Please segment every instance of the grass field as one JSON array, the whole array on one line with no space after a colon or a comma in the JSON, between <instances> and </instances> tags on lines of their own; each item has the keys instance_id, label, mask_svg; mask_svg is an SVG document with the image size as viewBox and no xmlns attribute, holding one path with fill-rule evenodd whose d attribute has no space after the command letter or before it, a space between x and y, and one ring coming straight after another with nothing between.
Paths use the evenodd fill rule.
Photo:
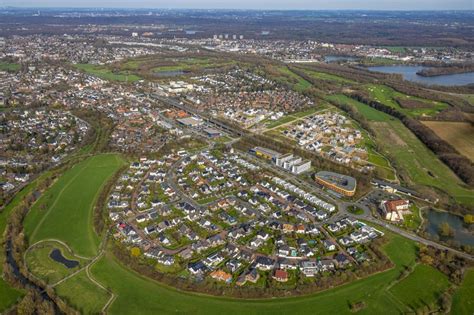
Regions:
<instances>
[{"instance_id":1,"label":"grass field","mask_svg":"<svg viewBox=\"0 0 474 315\"><path fill-rule=\"evenodd\" d=\"M431 129L440 137L448 143L452 145L458 152L462 154L468 158L472 161L474 161L474 126L467 122L452 122L430 121L422 121L423 124L427 126Z\"/></svg>"},{"instance_id":2,"label":"grass field","mask_svg":"<svg viewBox=\"0 0 474 315\"><path fill-rule=\"evenodd\" d=\"M55 292L69 304L79 311L82 314L99 314L104 306L110 298L110 294L92 282L87 276L86 271L82 271L73 277L68 279L55 287ZM141 308L137 308L135 310L137 311Z\"/></svg>"},{"instance_id":3,"label":"grass field","mask_svg":"<svg viewBox=\"0 0 474 315\"><path fill-rule=\"evenodd\" d=\"M371 121L387 121L393 119L390 115L377 110L363 103L357 101L345 95L339 94L333 95L328 97L327 99L336 103L346 104L350 105L354 108L368 120Z\"/></svg>"},{"instance_id":4,"label":"grass field","mask_svg":"<svg viewBox=\"0 0 474 315\"><path fill-rule=\"evenodd\" d=\"M56 182L33 206L25 221L25 232L30 245L39 241L49 239L57 239L66 243L73 251L77 255L89 257L96 255L99 243L99 238L93 230L92 215L93 206L103 185L124 162L118 155L108 154L95 156L83 161L64 173Z\"/></svg>"},{"instance_id":5,"label":"grass field","mask_svg":"<svg viewBox=\"0 0 474 315\"><path fill-rule=\"evenodd\" d=\"M106 80L113 81L130 82L134 82L142 79L140 77L133 74L128 74L122 71L115 73L109 68L105 66L96 65L88 64L75 64L74 67L86 73L100 78Z\"/></svg>"},{"instance_id":6,"label":"grass field","mask_svg":"<svg viewBox=\"0 0 474 315\"><path fill-rule=\"evenodd\" d=\"M340 84L356 84L356 82L354 81L337 75L331 74L324 72L320 72L307 69L303 71L308 75L317 80L320 80L332 82Z\"/></svg>"},{"instance_id":7,"label":"grass field","mask_svg":"<svg viewBox=\"0 0 474 315\"><path fill-rule=\"evenodd\" d=\"M0 71L4 71L15 72L19 70L20 70L20 65L15 63L0 62Z\"/></svg>"},{"instance_id":8,"label":"grass field","mask_svg":"<svg viewBox=\"0 0 474 315\"><path fill-rule=\"evenodd\" d=\"M449 284L448 277L433 267L421 264L416 266L414 270L406 277L392 287L390 291L396 298L404 304L410 306L414 311L424 305L435 305L441 293L448 288Z\"/></svg>"},{"instance_id":9,"label":"grass field","mask_svg":"<svg viewBox=\"0 0 474 315\"><path fill-rule=\"evenodd\" d=\"M404 171L410 178L413 183L436 187L447 192L460 202L468 204L474 204L474 191L464 188L463 184L459 178L443 163L412 133L398 120L391 120L386 122L377 122L372 124L381 145L385 152L381 152L395 158L400 169Z\"/></svg>"},{"instance_id":10,"label":"grass field","mask_svg":"<svg viewBox=\"0 0 474 315\"><path fill-rule=\"evenodd\" d=\"M474 314L474 301L473 297L474 289L474 269L468 269L466 273L465 277L460 287L456 291L453 297L452 307L451 312L452 314L461 315L470 315Z\"/></svg>"},{"instance_id":11,"label":"grass field","mask_svg":"<svg viewBox=\"0 0 474 315\"><path fill-rule=\"evenodd\" d=\"M282 76L275 78L288 84L292 84L293 85L293 89L300 92L304 91L312 86L312 84L301 77L297 74L291 71L288 67L284 66L278 66L280 67L276 67L277 71L281 73L283 75Z\"/></svg>"},{"instance_id":12,"label":"grass field","mask_svg":"<svg viewBox=\"0 0 474 315\"><path fill-rule=\"evenodd\" d=\"M407 95L399 92L385 85L380 85L370 84L366 86L369 93L373 99L379 102L396 109L401 112L409 116L413 117L428 116L432 116L449 107L447 104L435 101L429 100ZM422 103L426 104L427 107L419 108L402 108L396 101L397 98L407 100L415 100Z\"/></svg>"}]
</instances>

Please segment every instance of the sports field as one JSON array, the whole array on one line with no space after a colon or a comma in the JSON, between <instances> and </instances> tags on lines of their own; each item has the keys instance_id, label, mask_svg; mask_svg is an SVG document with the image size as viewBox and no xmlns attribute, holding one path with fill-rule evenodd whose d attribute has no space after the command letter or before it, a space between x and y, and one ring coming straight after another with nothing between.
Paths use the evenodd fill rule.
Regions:
<instances>
[{"instance_id":1,"label":"sports field","mask_svg":"<svg viewBox=\"0 0 474 315\"><path fill-rule=\"evenodd\" d=\"M94 257L98 252L99 238L94 231L92 219L94 205L104 183L119 169L123 162L120 156L112 154L104 154L89 158L75 165L61 176L44 195L33 206L25 220L25 231L29 244L32 245L41 240L56 239L66 243L77 256Z\"/></svg>"},{"instance_id":2,"label":"sports field","mask_svg":"<svg viewBox=\"0 0 474 315\"><path fill-rule=\"evenodd\" d=\"M474 161L474 126L467 122L452 122L430 121L422 121L423 124L427 126L431 129L440 137L448 143L452 145L458 152L462 154L468 158L472 161Z\"/></svg>"}]
</instances>

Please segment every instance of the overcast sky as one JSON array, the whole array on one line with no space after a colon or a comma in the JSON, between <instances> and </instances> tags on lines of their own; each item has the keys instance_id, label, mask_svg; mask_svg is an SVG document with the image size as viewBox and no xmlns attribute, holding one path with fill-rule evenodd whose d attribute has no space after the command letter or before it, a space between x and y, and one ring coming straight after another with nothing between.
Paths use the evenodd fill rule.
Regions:
<instances>
[{"instance_id":1,"label":"overcast sky","mask_svg":"<svg viewBox=\"0 0 474 315\"><path fill-rule=\"evenodd\" d=\"M474 10L474 0L165 0L54 0L0 0L0 5L6 6L39 7L122 7L138 8L140 7L149 8L225 8L248 9L313 9L317 10L336 9L359 9L382 10Z\"/></svg>"}]
</instances>

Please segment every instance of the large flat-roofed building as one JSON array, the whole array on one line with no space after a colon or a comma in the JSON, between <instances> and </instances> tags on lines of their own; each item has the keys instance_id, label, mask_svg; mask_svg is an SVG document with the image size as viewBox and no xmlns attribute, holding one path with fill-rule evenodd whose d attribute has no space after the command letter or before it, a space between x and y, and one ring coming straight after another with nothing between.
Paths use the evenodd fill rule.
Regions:
<instances>
[{"instance_id":1,"label":"large flat-roofed building","mask_svg":"<svg viewBox=\"0 0 474 315\"><path fill-rule=\"evenodd\" d=\"M281 156L281 154L273 150L267 148L261 147L256 147L252 149L250 149L250 153L252 153L256 155L258 157L262 157L266 159L272 160L274 161Z\"/></svg>"},{"instance_id":2,"label":"large flat-roofed building","mask_svg":"<svg viewBox=\"0 0 474 315\"><path fill-rule=\"evenodd\" d=\"M311 161L309 160L304 160L299 163L294 165L292 165L291 172L298 175L311 169Z\"/></svg>"},{"instance_id":3,"label":"large flat-roofed building","mask_svg":"<svg viewBox=\"0 0 474 315\"><path fill-rule=\"evenodd\" d=\"M185 118L176 119L179 123L188 127L196 127L202 124L203 123L202 120L194 117L187 117Z\"/></svg>"},{"instance_id":4,"label":"large flat-roofed building","mask_svg":"<svg viewBox=\"0 0 474 315\"><path fill-rule=\"evenodd\" d=\"M315 180L320 184L336 192L346 196L351 196L355 195L357 183L355 178L345 175L337 173L326 171L319 171L315 176Z\"/></svg>"}]
</instances>

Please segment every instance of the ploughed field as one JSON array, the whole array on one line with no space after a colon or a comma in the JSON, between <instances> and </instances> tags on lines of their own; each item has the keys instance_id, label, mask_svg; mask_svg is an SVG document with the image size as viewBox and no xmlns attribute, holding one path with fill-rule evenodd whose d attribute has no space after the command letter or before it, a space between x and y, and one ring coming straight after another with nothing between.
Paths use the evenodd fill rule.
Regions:
<instances>
[{"instance_id":1,"label":"ploughed field","mask_svg":"<svg viewBox=\"0 0 474 315\"><path fill-rule=\"evenodd\" d=\"M423 121L423 125L424 124L434 131L437 135L450 144L460 153L467 157L472 161L474 161L474 127L471 123L465 122L453 122L431 121Z\"/></svg>"}]
</instances>

